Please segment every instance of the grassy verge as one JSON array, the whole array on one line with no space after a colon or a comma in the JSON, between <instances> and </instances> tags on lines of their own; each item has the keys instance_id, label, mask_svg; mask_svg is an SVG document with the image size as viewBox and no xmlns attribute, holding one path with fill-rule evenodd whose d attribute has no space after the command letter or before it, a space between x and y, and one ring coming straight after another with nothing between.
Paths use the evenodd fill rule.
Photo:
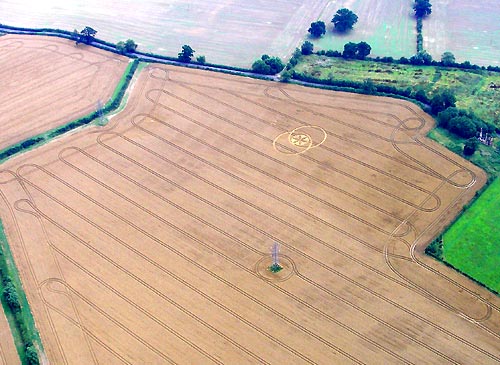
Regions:
<instances>
[{"instance_id":1,"label":"grassy verge","mask_svg":"<svg viewBox=\"0 0 500 365\"><path fill-rule=\"evenodd\" d=\"M90 123L99 117L99 113L95 111L87 115L64 125L30 138L0 151L0 163L1 163L15 155L25 152L49 142L51 140L73 129L86 125ZM103 114L111 113L117 109L120 105L130 82L139 65L139 61L135 60L128 65L113 94L110 100L103 106L102 110Z\"/></svg>"},{"instance_id":2,"label":"grassy verge","mask_svg":"<svg viewBox=\"0 0 500 365\"><path fill-rule=\"evenodd\" d=\"M495 125L500 127L500 111L497 107L500 103L500 89L489 88L491 82L500 86L500 73L486 70L468 70L435 66L421 66L376 62L368 60L346 60L342 58L312 55L301 57L300 62L293 68L296 72L322 80L347 80L357 82L363 82L368 79L372 80L375 85L391 86L402 90L411 89L412 93L422 89L430 99L437 90L449 89L457 96L457 107L466 110L471 109L480 118Z\"/></svg>"},{"instance_id":3,"label":"grassy verge","mask_svg":"<svg viewBox=\"0 0 500 365\"><path fill-rule=\"evenodd\" d=\"M1 300L2 306L7 318L22 365L23 364L31 365L40 363L36 348L43 352L41 340L35 326L34 320L26 297L22 287L21 281L12 256L7 240L2 223L0 221L0 276ZM13 299L7 300L5 293L9 286L14 292L14 303L17 302L19 306L13 305Z\"/></svg>"},{"instance_id":4,"label":"grassy verge","mask_svg":"<svg viewBox=\"0 0 500 365\"><path fill-rule=\"evenodd\" d=\"M443 260L455 268L473 278L498 294L500 290L500 247L499 243L500 231L498 224L500 220L500 212L498 208L500 204L500 179L497 178L477 199L443 235L443 243L442 256Z\"/></svg>"}]
</instances>

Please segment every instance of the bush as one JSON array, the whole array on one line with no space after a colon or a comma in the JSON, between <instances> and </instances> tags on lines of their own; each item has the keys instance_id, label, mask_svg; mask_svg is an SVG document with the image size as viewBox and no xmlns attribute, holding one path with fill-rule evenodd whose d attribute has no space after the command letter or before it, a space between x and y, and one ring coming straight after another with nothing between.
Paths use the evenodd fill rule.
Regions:
<instances>
[{"instance_id":1,"label":"bush","mask_svg":"<svg viewBox=\"0 0 500 365\"><path fill-rule=\"evenodd\" d=\"M469 138L466 142L463 149L463 152L465 156L469 156L473 155L477 148L479 143L477 139L478 138L473 137L471 138Z\"/></svg>"},{"instance_id":2,"label":"bush","mask_svg":"<svg viewBox=\"0 0 500 365\"><path fill-rule=\"evenodd\" d=\"M313 49L314 47L313 43L309 42L310 41L306 41L302 44L301 49L301 53L304 55L309 55L313 53Z\"/></svg>"},{"instance_id":3,"label":"bush","mask_svg":"<svg viewBox=\"0 0 500 365\"><path fill-rule=\"evenodd\" d=\"M6 303L12 311L13 312L15 313L20 311L21 307L18 295L15 287L10 279L8 279L4 281L3 297Z\"/></svg>"},{"instance_id":4,"label":"bush","mask_svg":"<svg viewBox=\"0 0 500 365\"><path fill-rule=\"evenodd\" d=\"M260 60L255 61L252 66L252 70L257 73L261 74L270 75L274 75L282 71L285 66L281 60L277 57L271 57L267 55L262 55Z\"/></svg>"}]
</instances>

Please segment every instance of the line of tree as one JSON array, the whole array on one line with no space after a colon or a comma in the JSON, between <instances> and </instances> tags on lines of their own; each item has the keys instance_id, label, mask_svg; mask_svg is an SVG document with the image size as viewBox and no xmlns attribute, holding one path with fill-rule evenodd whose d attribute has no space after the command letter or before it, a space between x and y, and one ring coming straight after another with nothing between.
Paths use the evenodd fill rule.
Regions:
<instances>
[{"instance_id":1,"label":"line of tree","mask_svg":"<svg viewBox=\"0 0 500 365\"><path fill-rule=\"evenodd\" d=\"M285 66L279 57L272 57L264 53L261 58L255 61L252 65L252 70L257 73L261 74L270 75L274 75L280 72L284 69Z\"/></svg>"},{"instance_id":2,"label":"line of tree","mask_svg":"<svg viewBox=\"0 0 500 365\"><path fill-rule=\"evenodd\" d=\"M367 43L363 41L358 43L350 42L349 42L344 45L344 49L342 53L342 57L349 59L358 59L363 60L370 54L371 50L371 46Z\"/></svg>"},{"instance_id":3,"label":"line of tree","mask_svg":"<svg viewBox=\"0 0 500 365\"><path fill-rule=\"evenodd\" d=\"M131 53L135 52L137 48L137 44L131 39L126 40L128 41L122 42L124 41L119 41L116 45L116 49L117 49L119 53L124 54Z\"/></svg>"},{"instance_id":4,"label":"line of tree","mask_svg":"<svg viewBox=\"0 0 500 365\"><path fill-rule=\"evenodd\" d=\"M73 37L76 42L76 46L80 43L89 44L91 44L95 38L97 31L91 27L90 26L86 26L79 32L75 29L73 33Z\"/></svg>"},{"instance_id":5,"label":"line of tree","mask_svg":"<svg viewBox=\"0 0 500 365\"><path fill-rule=\"evenodd\" d=\"M413 7L415 14L416 18L423 18L431 14L432 12L432 6L429 0L415 0Z\"/></svg>"},{"instance_id":6,"label":"line of tree","mask_svg":"<svg viewBox=\"0 0 500 365\"><path fill-rule=\"evenodd\" d=\"M33 335L27 326L24 319L26 315L22 313L23 309L17 290L12 280L3 268L0 268L0 277L2 281L3 290L2 293L2 300L7 306L14 317L17 329L24 347L25 364L30 365L39 365L39 360L38 353L33 343ZM6 265L3 262L0 266ZM0 249L0 256L2 256Z\"/></svg>"}]
</instances>

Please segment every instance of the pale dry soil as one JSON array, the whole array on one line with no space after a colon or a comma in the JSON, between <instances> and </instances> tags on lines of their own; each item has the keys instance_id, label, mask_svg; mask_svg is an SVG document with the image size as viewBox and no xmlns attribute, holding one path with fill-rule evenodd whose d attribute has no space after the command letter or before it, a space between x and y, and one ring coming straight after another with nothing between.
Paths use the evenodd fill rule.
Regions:
<instances>
[{"instance_id":1,"label":"pale dry soil","mask_svg":"<svg viewBox=\"0 0 500 365\"><path fill-rule=\"evenodd\" d=\"M0 63L1 67L0 100L0 122L2 129L0 136L0 150L31 137L60 126L96 110L98 100L105 104L112 95L128 63L127 58L84 45L76 46L73 41L52 37L39 37L16 35L0 36Z\"/></svg>"},{"instance_id":2,"label":"pale dry soil","mask_svg":"<svg viewBox=\"0 0 500 365\"><path fill-rule=\"evenodd\" d=\"M414 105L398 100L324 91L181 68L151 65L142 71L124 111L103 128L85 129L6 162L0 172L1 214L49 361L53 364L350 364L447 364L497 364L500 360L500 299L421 253L427 243L459 210L485 182L485 173L423 136L434 122ZM268 272L272 242L280 242L282 271L275 275Z\"/></svg>"}]
</instances>

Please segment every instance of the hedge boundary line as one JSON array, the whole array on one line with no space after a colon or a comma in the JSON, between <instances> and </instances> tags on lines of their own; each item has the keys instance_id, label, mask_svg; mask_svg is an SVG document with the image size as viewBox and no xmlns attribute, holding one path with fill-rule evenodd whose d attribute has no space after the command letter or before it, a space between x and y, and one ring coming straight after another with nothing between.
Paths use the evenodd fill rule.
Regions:
<instances>
[{"instance_id":1,"label":"hedge boundary line","mask_svg":"<svg viewBox=\"0 0 500 365\"><path fill-rule=\"evenodd\" d=\"M151 52L135 51L132 53L126 53L124 54L118 51L115 43L110 42L97 38L93 38L93 41L88 45L134 59L139 58L141 61L150 62L153 61L146 57L149 57L166 61L177 62L188 65L195 65L220 68L230 71L247 72L253 73L251 69L207 62L201 63L194 61L187 63L180 62L178 58L174 57L156 54ZM11 26L0 23L0 32L4 31L10 34L20 34L37 35L54 36L76 41L73 32L61 29L51 28L31 28Z\"/></svg>"},{"instance_id":2,"label":"hedge boundary line","mask_svg":"<svg viewBox=\"0 0 500 365\"><path fill-rule=\"evenodd\" d=\"M35 323L26 297L24 293L19 275L15 265L13 257L8 245L7 239L2 222L0 220L0 260L1 300L2 306L8 320L11 331L18 354L22 364L31 365L37 365L40 363L37 348L43 352L42 342L36 328ZM9 300L6 299L9 295Z\"/></svg>"},{"instance_id":3,"label":"hedge boundary line","mask_svg":"<svg viewBox=\"0 0 500 365\"><path fill-rule=\"evenodd\" d=\"M5 149L0 152L0 163L2 163L11 157L41 145L62 134L74 129L88 124L100 116L100 112L106 114L111 112L118 108L134 74L140 62L137 59L129 64L118 84L113 96L103 107L100 111L95 111L82 117L54 129L29 138Z\"/></svg>"},{"instance_id":4,"label":"hedge boundary line","mask_svg":"<svg viewBox=\"0 0 500 365\"><path fill-rule=\"evenodd\" d=\"M403 90L392 86L373 84L371 85L372 89L367 89L367 83L348 80L337 80L321 79L310 76L294 71L293 72L292 79L308 83L308 86L310 86L328 90L350 92L367 95L378 96L383 96L410 101L425 110L429 110L429 106L411 97L411 89L409 88Z\"/></svg>"}]
</instances>

